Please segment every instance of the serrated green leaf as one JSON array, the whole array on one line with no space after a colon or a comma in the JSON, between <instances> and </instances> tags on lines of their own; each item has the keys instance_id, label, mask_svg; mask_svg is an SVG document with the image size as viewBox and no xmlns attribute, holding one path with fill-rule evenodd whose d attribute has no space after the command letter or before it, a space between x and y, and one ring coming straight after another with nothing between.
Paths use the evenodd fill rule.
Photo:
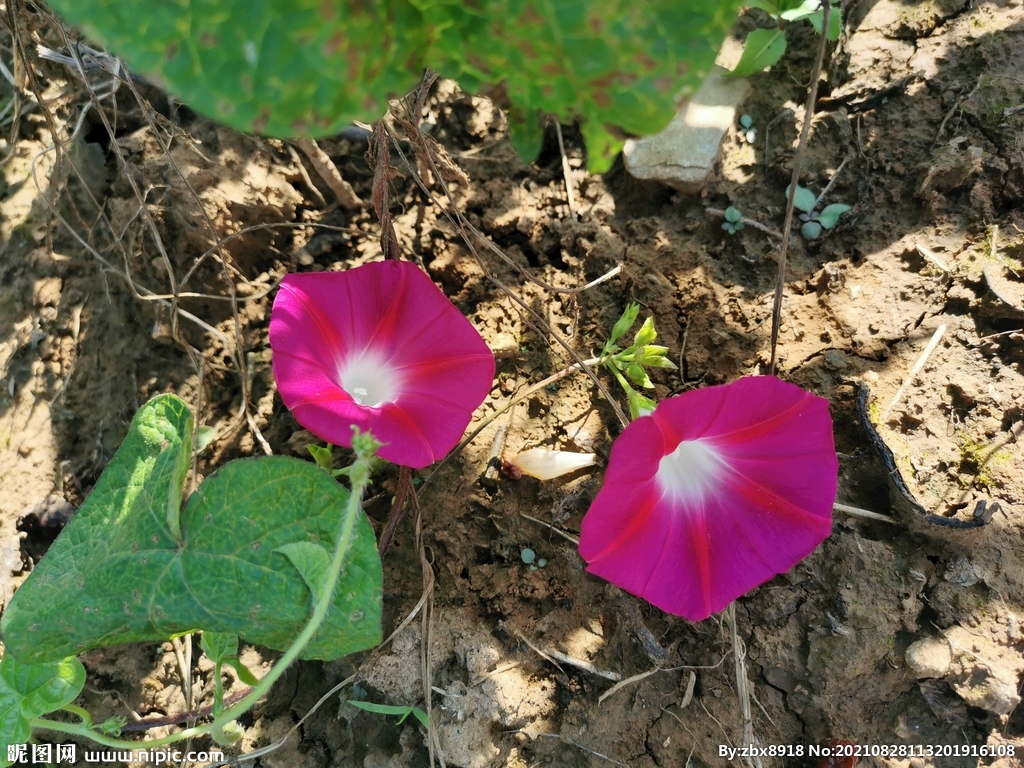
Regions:
<instances>
[{"instance_id":1,"label":"serrated green leaf","mask_svg":"<svg viewBox=\"0 0 1024 768\"><path fill-rule=\"evenodd\" d=\"M823 209L814 219L826 229L833 228L842 214L851 210L851 206L843 204L830 204Z\"/></svg>"},{"instance_id":2,"label":"serrated green leaf","mask_svg":"<svg viewBox=\"0 0 1024 768\"><path fill-rule=\"evenodd\" d=\"M815 194L808 189L798 185L796 189L794 204L796 209L808 214L812 212L816 201ZM788 184L785 193L787 200L790 194L790 188Z\"/></svg>"},{"instance_id":3,"label":"serrated green leaf","mask_svg":"<svg viewBox=\"0 0 1024 768\"><path fill-rule=\"evenodd\" d=\"M73 657L66 658L41 664L23 664L8 652L0 662L0 765L11 765L6 759L8 746L27 743L31 738L31 720L72 703L84 687L86 675L83 665Z\"/></svg>"},{"instance_id":4,"label":"serrated green leaf","mask_svg":"<svg viewBox=\"0 0 1024 768\"><path fill-rule=\"evenodd\" d=\"M727 74L731 77L744 77L758 73L778 62L786 51L786 41L783 31L779 29L761 30L750 31L746 39L743 52L738 63L732 71Z\"/></svg>"},{"instance_id":5,"label":"serrated green leaf","mask_svg":"<svg viewBox=\"0 0 1024 768\"><path fill-rule=\"evenodd\" d=\"M323 593L326 577L330 569L331 555L325 548L309 542L291 542L277 548L277 552L284 553L299 572L312 594L311 608L318 602Z\"/></svg>"},{"instance_id":6,"label":"serrated green leaf","mask_svg":"<svg viewBox=\"0 0 1024 768\"><path fill-rule=\"evenodd\" d=\"M325 472L310 463L280 456L233 461L206 479L189 500L181 516L181 542L172 537L164 513L170 483L185 479L177 474L178 447L191 431L189 410L180 399L167 395L152 399L138 412L125 440L88 498L8 605L1 624L5 649L24 663L51 661L91 648L132 641L161 640L195 630L233 633L251 642L277 649L287 648L309 620L311 597L306 583L279 548L295 541L333 548L349 493ZM382 573L373 530L364 514L356 522L344 573L323 626L304 651L303 658L333 659L375 645L380 639Z\"/></svg>"}]
</instances>

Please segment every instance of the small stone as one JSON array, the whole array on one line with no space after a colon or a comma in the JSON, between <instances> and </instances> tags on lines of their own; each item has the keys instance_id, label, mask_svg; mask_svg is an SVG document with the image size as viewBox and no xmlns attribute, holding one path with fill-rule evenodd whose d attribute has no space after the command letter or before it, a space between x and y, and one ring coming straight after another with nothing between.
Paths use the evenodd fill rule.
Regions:
<instances>
[{"instance_id":1,"label":"small stone","mask_svg":"<svg viewBox=\"0 0 1024 768\"><path fill-rule=\"evenodd\" d=\"M828 367L838 370L847 367L848 363L844 355L841 351L832 349L825 352L825 362Z\"/></svg>"},{"instance_id":2,"label":"small stone","mask_svg":"<svg viewBox=\"0 0 1024 768\"><path fill-rule=\"evenodd\" d=\"M1020 704L1021 698L1017 692L1016 679L1008 680L984 666L976 665L951 684L966 704L983 709L998 715L1008 715Z\"/></svg>"},{"instance_id":3,"label":"small stone","mask_svg":"<svg viewBox=\"0 0 1024 768\"><path fill-rule=\"evenodd\" d=\"M911 669L918 679L933 678L943 678L948 674L952 663L952 654L949 644L945 638L937 637L933 637L920 640L910 645L905 654L906 665Z\"/></svg>"},{"instance_id":4,"label":"small stone","mask_svg":"<svg viewBox=\"0 0 1024 768\"><path fill-rule=\"evenodd\" d=\"M58 277L46 277L38 280L34 283L33 290L33 304L38 307L49 306L57 306L60 301L62 286L62 280Z\"/></svg>"},{"instance_id":5,"label":"small stone","mask_svg":"<svg viewBox=\"0 0 1024 768\"><path fill-rule=\"evenodd\" d=\"M747 96L750 87L745 79L724 77L728 70L716 65L695 94L679 111L666 129L658 134L640 139L627 141L623 151L624 164L628 172L637 179L659 181L687 194L693 194L701 191L711 174L723 139L735 122L737 109Z\"/></svg>"}]
</instances>

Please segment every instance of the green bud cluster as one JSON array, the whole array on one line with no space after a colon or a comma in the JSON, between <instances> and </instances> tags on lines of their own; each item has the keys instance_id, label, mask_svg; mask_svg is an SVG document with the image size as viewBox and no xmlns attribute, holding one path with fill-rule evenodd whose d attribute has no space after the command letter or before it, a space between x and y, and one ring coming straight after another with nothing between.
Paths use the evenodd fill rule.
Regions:
<instances>
[{"instance_id":1,"label":"green bud cluster","mask_svg":"<svg viewBox=\"0 0 1024 768\"><path fill-rule=\"evenodd\" d=\"M608 341L602 351L602 362L612 373L625 391L629 405L631 417L635 419L652 411L655 406L654 401L634 389L634 385L644 389L654 389L646 368L677 369L676 365L667 357L668 347L653 344L657 336L653 319L648 317L634 336L633 344L621 350L616 343L635 323L639 314L640 304L630 303L614 326Z\"/></svg>"}]
</instances>

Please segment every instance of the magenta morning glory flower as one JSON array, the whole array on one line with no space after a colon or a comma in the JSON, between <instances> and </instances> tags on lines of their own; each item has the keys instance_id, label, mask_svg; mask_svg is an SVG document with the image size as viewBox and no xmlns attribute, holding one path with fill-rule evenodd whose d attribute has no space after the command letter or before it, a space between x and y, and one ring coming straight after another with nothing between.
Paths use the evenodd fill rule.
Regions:
<instances>
[{"instance_id":1,"label":"magenta morning glory flower","mask_svg":"<svg viewBox=\"0 0 1024 768\"><path fill-rule=\"evenodd\" d=\"M283 280L273 306L270 333L274 374L282 399L300 424L328 442L351 447L352 427L371 432L383 445L377 455L402 466L421 468L443 457L459 442L474 412L489 392L495 372L495 358L477 331L417 265L393 260L367 264L347 271L287 275Z\"/></svg>"},{"instance_id":2,"label":"magenta morning glory flower","mask_svg":"<svg viewBox=\"0 0 1024 768\"><path fill-rule=\"evenodd\" d=\"M613 445L604 484L583 520L579 548L591 572L669 612L697 622L725 608L730 602L779 573L785 572L813 551L831 532L832 506L836 496L838 464L827 400L771 376L744 378L733 383L690 391L661 402L651 414L637 419L626 428Z\"/></svg>"}]
</instances>

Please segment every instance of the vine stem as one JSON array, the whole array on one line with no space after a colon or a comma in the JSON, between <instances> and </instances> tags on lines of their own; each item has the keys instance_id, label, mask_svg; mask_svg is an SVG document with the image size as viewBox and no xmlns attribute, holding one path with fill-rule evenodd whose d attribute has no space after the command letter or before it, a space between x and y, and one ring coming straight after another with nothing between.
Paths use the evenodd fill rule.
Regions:
<instances>
[{"instance_id":1,"label":"vine stem","mask_svg":"<svg viewBox=\"0 0 1024 768\"><path fill-rule=\"evenodd\" d=\"M126 741L109 737L95 731L88 712L72 706L63 708L81 718L82 722L76 724L64 723L42 718L33 718L31 727L81 736L108 747L140 750L154 748L211 733L215 735L223 733L224 727L245 713L261 699L299 656L325 620L351 543L353 528L360 512L362 495L370 480L370 462L377 444L370 451L357 446L372 439L368 433L354 437L353 446L356 450L356 459L350 470L351 489L331 561L321 593L317 599L310 621L274 667L241 700L218 715L209 723L191 728L157 739L142 741Z\"/></svg>"},{"instance_id":2,"label":"vine stem","mask_svg":"<svg viewBox=\"0 0 1024 768\"><path fill-rule=\"evenodd\" d=\"M829 27L831 4L830 0L825 0L821 6L823 10L821 43L811 76L811 81L805 108L803 125L794 159L788 198L780 253L778 259L778 267L773 306L771 334L771 353L769 369L769 375L775 375L777 360L777 347L784 292L789 240L791 235L794 213L796 192L803 163L818 90L818 85L828 43L827 31Z\"/></svg>"}]
</instances>

